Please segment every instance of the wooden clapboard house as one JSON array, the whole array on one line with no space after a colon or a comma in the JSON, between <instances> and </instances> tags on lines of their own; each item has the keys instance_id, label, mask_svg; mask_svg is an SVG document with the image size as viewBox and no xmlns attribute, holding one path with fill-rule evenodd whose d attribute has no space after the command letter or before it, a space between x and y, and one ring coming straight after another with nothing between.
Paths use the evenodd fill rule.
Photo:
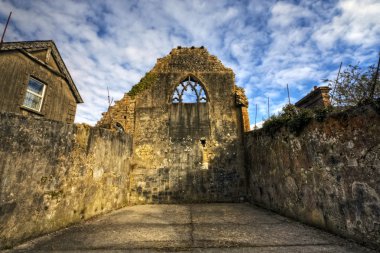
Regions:
<instances>
[{"instance_id":1,"label":"wooden clapboard house","mask_svg":"<svg viewBox=\"0 0 380 253\"><path fill-rule=\"evenodd\" d=\"M34 41L12 42L3 43L0 49L0 112L10 112L47 118L48 119L70 123L74 122L77 105L83 101L57 48L53 41L49 40L47 41Z\"/></svg>"}]
</instances>

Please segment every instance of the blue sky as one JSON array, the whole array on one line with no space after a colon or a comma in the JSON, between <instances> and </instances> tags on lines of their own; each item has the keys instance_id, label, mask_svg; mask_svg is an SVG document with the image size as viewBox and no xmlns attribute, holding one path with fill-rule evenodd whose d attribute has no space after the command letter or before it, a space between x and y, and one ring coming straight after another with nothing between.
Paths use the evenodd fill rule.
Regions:
<instances>
[{"instance_id":1,"label":"blue sky","mask_svg":"<svg viewBox=\"0 0 380 253\"><path fill-rule=\"evenodd\" d=\"M267 97L270 97L270 114L278 112L287 101L286 83L290 86L291 102L295 102L310 91L314 85L322 85L322 79L335 77L341 61L346 65L359 62L364 66L376 63L380 45L380 0L294 1L264 1L212 0L206 1L186 0L148 0L140 1L96 0L86 1L0 0L0 28L3 29L9 12L13 11L11 22L4 41L41 40L54 40L85 102L78 106L76 122L84 122L93 125L100 119L101 113L107 110L107 85L113 98L117 101L154 66L156 59L167 55L172 48L179 46L205 46L211 54L216 55L224 64L235 72L237 85L245 88L250 104L249 111L252 125L254 122L255 104L258 104L258 123L267 117Z\"/></svg>"}]
</instances>

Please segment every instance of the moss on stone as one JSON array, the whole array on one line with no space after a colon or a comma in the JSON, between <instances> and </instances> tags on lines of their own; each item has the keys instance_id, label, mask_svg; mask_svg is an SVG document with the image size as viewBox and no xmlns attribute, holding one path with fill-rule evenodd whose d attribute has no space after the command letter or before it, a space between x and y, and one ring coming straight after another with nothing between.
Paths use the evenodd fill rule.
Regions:
<instances>
[{"instance_id":1,"label":"moss on stone","mask_svg":"<svg viewBox=\"0 0 380 253\"><path fill-rule=\"evenodd\" d=\"M158 77L156 72L147 72L144 77L140 80L141 81L132 87L132 89L126 94L128 95L132 97L133 97L145 90L149 88L156 82Z\"/></svg>"}]
</instances>

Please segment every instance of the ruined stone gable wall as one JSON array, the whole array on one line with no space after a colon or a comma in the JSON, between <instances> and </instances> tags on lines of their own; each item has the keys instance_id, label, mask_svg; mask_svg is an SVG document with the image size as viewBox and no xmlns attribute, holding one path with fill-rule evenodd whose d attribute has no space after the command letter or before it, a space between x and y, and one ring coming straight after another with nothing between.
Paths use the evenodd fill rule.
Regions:
<instances>
[{"instance_id":1,"label":"ruined stone gable wall","mask_svg":"<svg viewBox=\"0 0 380 253\"><path fill-rule=\"evenodd\" d=\"M333 115L322 122L312 122L297 136L283 129L273 136L268 135L263 131L255 131L247 133L245 146L246 150L249 174L248 179L248 191L252 202L293 218L328 230L346 237L352 238L361 243L366 243L380 249L380 115L370 107L363 107L350 111Z\"/></svg>"},{"instance_id":2,"label":"ruined stone gable wall","mask_svg":"<svg viewBox=\"0 0 380 253\"><path fill-rule=\"evenodd\" d=\"M131 203L161 203L227 201L240 201L245 195L245 176L242 143L242 124L238 108L235 103L235 92L234 75L232 70L224 67L216 57L212 56L204 48L183 48L174 50L167 56L159 60L151 72L155 72L156 80L150 88L135 96L135 117L133 166L131 174ZM206 104L171 104L171 97L176 86L190 75L201 82L207 92L209 100ZM174 126L171 124L183 122L183 128L201 125L203 129L192 129L181 132L181 125ZM204 138L204 146L200 142Z\"/></svg>"},{"instance_id":3,"label":"ruined stone gable wall","mask_svg":"<svg viewBox=\"0 0 380 253\"><path fill-rule=\"evenodd\" d=\"M40 119L28 118L7 113L0 113L0 248L8 247L28 238L38 236L103 213L123 207L128 203L129 166L132 140L128 135L83 125L76 125Z\"/></svg>"},{"instance_id":4,"label":"ruined stone gable wall","mask_svg":"<svg viewBox=\"0 0 380 253\"><path fill-rule=\"evenodd\" d=\"M107 112L103 113L101 119L97 122L96 126L109 129L115 129L132 135L134 131L135 106L135 99L125 94L121 100L115 101L114 105L109 107Z\"/></svg>"}]
</instances>

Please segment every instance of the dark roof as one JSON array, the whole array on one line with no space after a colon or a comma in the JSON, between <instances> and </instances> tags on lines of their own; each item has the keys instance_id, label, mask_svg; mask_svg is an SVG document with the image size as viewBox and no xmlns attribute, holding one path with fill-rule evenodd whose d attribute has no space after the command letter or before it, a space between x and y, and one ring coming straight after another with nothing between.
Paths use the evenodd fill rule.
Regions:
<instances>
[{"instance_id":1,"label":"dark roof","mask_svg":"<svg viewBox=\"0 0 380 253\"><path fill-rule=\"evenodd\" d=\"M66 79L73 94L78 104L79 103L84 103L75 84L56 46L53 40L45 40L43 41L31 41L9 42L4 42L1 47L1 50L25 50L34 49L32 50L41 49L46 49L51 48L51 53L55 60L57 64L59 69L63 75Z\"/></svg>"},{"instance_id":2,"label":"dark roof","mask_svg":"<svg viewBox=\"0 0 380 253\"><path fill-rule=\"evenodd\" d=\"M314 101L311 104L315 102L314 100L318 100L319 99L318 95L322 93L322 91L326 92L330 92L328 91L332 89L327 86L319 86L321 87L314 86L313 90L310 92L305 96L295 103L295 106L301 106L304 104L305 104L310 101Z\"/></svg>"}]
</instances>

